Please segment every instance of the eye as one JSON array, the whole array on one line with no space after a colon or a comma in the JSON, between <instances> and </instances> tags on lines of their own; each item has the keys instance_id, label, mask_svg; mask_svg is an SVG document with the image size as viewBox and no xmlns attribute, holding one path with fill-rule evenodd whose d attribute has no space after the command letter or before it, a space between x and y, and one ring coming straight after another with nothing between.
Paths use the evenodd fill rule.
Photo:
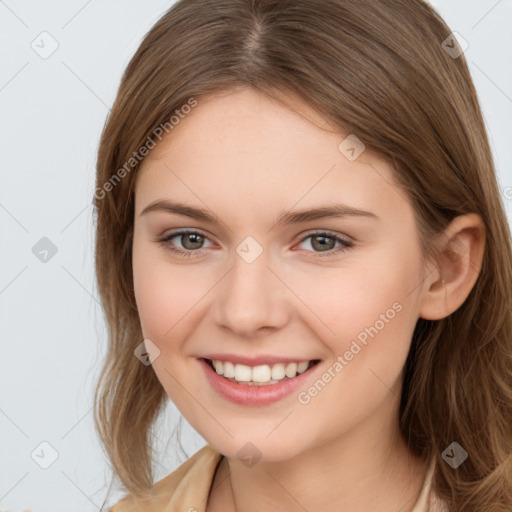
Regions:
<instances>
[{"instance_id":1,"label":"eye","mask_svg":"<svg viewBox=\"0 0 512 512\"><path fill-rule=\"evenodd\" d=\"M334 254L344 251L353 246L353 242L329 232L314 232L316 233L311 233L301 239L301 244L308 241L309 246L313 248L313 252L315 252L314 257L332 256Z\"/></svg>"},{"instance_id":2,"label":"eye","mask_svg":"<svg viewBox=\"0 0 512 512\"><path fill-rule=\"evenodd\" d=\"M190 230L180 230L160 238L156 241L166 249L180 256L187 257L192 256L194 252L200 253L204 242L210 240L204 235L198 231ZM181 247L176 247L172 241L174 239L179 240Z\"/></svg>"},{"instance_id":3,"label":"eye","mask_svg":"<svg viewBox=\"0 0 512 512\"><path fill-rule=\"evenodd\" d=\"M181 257L193 257L201 255L206 240L211 244L207 236L198 231L192 230L181 230L169 234L156 240L157 242L167 250ZM300 244L308 242L313 251L306 249L309 252L314 252L313 257L318 257L331 256L346 250L353 246L353 242L329 232L316 232L309 234L301 239ZM179 240L179 246L177 247L173 239Z\"/></svg>"}]
</instances>

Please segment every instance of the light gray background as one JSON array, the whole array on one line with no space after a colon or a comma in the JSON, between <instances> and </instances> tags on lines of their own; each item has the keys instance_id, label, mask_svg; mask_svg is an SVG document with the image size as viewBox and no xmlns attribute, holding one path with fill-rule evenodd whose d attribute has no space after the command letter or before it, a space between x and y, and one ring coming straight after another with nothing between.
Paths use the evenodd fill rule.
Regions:
<instances>
[{"instance_id":1,"label":"light gray background","mask_svg":"<svg viewBox=\"0 0 512 512\"><path fill-rule=\"evenodd\" d=\"M19 511L30 509L37 512L99 511L112 475L92 425L92 386L97 378L105 340L105 329L97 301L93 270L93 226L91 202L94 190L94 168L99 135L124 69L147 30L172 3L161 0L129 2L117 0L30 1L0 0L0 156L1 160L0 223L2 245L0 253L0 323L1 329L0 394L0 510ZM512 0L438 0L433 2L450 26L470 44L466 54L483 109L509 219L512 225L512 31ZM161 456L156 477L161 478L180 464L175 441L168 436L180 415L170 403L160 431ZM33 246L43 237L48 237L58 250L45 264L32 253ZM206 443L184 421L183 440L189 456ZM51 48L52 38L59 44L57 50L45 60L30 46L38 44L40 52ZM51 461L52 449L39 444L47 441L59 455L47 470L35 463ZM113 492L108 503L113 505L120 493ZM45 30L52 36L38 36Z\"/></svg>"}]
</instances>

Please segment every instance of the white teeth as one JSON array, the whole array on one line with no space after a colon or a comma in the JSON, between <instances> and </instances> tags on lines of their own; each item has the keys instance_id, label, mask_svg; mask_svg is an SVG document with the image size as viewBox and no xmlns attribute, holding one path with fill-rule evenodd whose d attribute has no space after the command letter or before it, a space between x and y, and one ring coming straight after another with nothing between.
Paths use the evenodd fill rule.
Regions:
<instances>
[{"instance_id":1,"label":"white teeth","mask_svg":"<svg viewBox=\"0 0 512 512\"><path fill-rule=\"evenodd\" d=\"M248 366L240 364L236 364L235 367L235 374L234 378L238 381L243 382L247 382L252 380L252 375L251 368Z\"/></svg>"},{"instance_id":2,"label":"white teeth","mask_svg":"<svg viewBox=\"0 0 512 512\"><path fill-rule=\"evenodd\" d=\"M216 362L221 364L219 365L224 367L223 368L223 375L227 378L234 378L235 376L235 366L230 362L225 362L223 363L219 361ZM219 373L218 370L217 373Z\"/></svg>"},{"instance_id":3,"label":"white teeth","mask_svg":"<svg viewBox=\"0 0 512 512\"><path fill-rule=\"evenodd\" d=\"M285 369L285 374L288 378L292 378L296 376L297 372L297 363L288 363L288 364Z\"/></svg>"},{"instance_id":4,"label":"white teeth","mask_svg":"<svg viewBox=\"0 0 512 512\"><path fill-rule=\"evenodd\" d=\"M241 364L234 364L227 361L213 360L212 363L217 374L222 375L226 378L232 380L249 385L255 385L274 384L280 381L292 378L305 372L310 365L310 361L306 361L287 363L279 363L272 365L260 365L253 367Z\"/></svg>"},{"instance_id":5,"label":"white teeth","mask_svg":"<svg viewBox=\"0 0 512 512\"><path fill-rule=\"evenodd\" d=\"M297 372L300 374L306 371L307 367L308 369L309 362L305 361L298 363L297 368Z\"/></svg>"},{"instance_id":6,"label":"white teeth","mask_svg":"<svg viewBox=\"0 0 512 512\"><path fill-rule=\"evenodd\" d=\"M221 361L215 360L217 361L213 361L213 364L218 375L223 375L223 365Z\"/></svg>"},{"instance_id":7,"label":"white teeth","mask_svg":"<svg viewBox=\"0 0 512 512\"><path fill-rule=\"evenodd\" d=\"M262 365L252 368L252 382L263 383L267 382L271 380L271 368L267 365Z\"/></svg>"},{"instance_id":8,"label":"white teeth","mask_svg":"<svg viewBox=\"0 0 512 512\"><path fill-rule=\"evenodd\" d=\"M284 378L285 376L285 368L284 364L280 363L279 363L272 366L271 375L273 380L280 380Z\"/></svg>"}]
</instances>

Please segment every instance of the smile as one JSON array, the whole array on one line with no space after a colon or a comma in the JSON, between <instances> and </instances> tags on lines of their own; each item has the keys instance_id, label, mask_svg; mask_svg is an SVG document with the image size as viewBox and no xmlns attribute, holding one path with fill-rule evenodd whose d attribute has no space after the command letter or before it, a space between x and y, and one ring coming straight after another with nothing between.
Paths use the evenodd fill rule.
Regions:
<instances>
[{"instance_id":1,"label":"smile","mask_svg":"<svg viewBox=\"0 0 512 512\"><path fill-rule=\"evenodd\" d=\"M255 386L274 385L286 380L293 379L298 375L303 373L320 361L318 360L278 363L270 365L266 364L254 366L250 366L242 364L235 364L229 361L214 360L206 359L206 361L215 372L229 381L244 385Z\"/></svg>"},{"instance_id":2,"label":"smile","mask_svg":"<svg viewBox=\"0 0 512 512\"><path fill-rule=\"evenodd\" d=\"M265 406L279 401L295 393L313 379L317 373L321 372L323 366L320 359L294 361L290 358L282 358L262 355L257 358L251 358L240 356L230 356L231 361L226 361L227 357L211 354L209 358L201 357L196 359L213 391L222 398L236 404L246 406ZM261 364L266 362L270 364Z\"/></svg>"}]
</instances>

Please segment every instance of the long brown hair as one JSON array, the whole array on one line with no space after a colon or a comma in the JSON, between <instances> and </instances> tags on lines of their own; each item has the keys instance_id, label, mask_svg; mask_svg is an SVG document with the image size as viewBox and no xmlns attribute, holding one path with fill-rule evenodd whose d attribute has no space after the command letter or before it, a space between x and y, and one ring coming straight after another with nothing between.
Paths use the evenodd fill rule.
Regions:
<instances>
[{"instance_id":1,"label":"long brown hair","mask_svg":"<svg viewBox=\"0 0 512 512\"><path fill-rule=\"evenodd\" d=\"M455 45L449 28L433 8L422 0L182 0L175 4L149 31L126 69L102 135L98 155L95 206L97 224L95 257L98 286L108 326L108 351L95 394L95 423L115 473L130 493L141 496L152 486L152 427L168 398L151 367L143 365L133 354L143 338L133 291L131 251L134 216L134 185L142 147L158 142L160 125L170 134L173 114L206 95L240 86L252 87L271 95L295 94L346 133L354 133L367 147L393 162L397 178L413 203L425 255L431 253L429 242L458 215L474 212L481 216L486 229L486 244L481 272L465 303L443 321L418 320L405 368L399 418L400 430L411 452L425 459L436 457L435 490L453 511L511 511L512 505L512 256L510 232L496 179L493 161L476 93L465 58L447 50ZM456 440L470 455L455 471L441 459L442 451Z\"/></svg>"}]
</instances>

